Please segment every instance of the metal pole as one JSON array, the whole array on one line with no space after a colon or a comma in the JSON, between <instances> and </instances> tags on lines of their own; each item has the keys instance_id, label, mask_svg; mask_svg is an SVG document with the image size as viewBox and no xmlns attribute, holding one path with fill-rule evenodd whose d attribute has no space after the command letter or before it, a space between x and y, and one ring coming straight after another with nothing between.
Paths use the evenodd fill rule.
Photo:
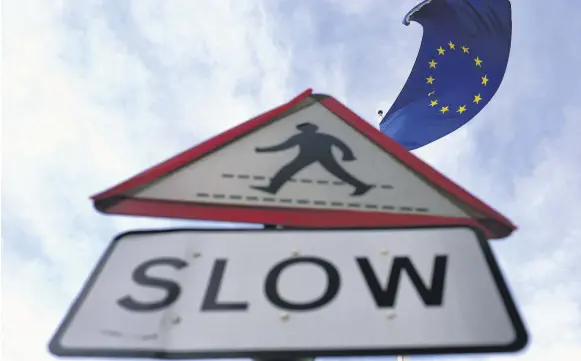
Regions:
<instances>
[{"instance_id":1,"label":"metal pole","mask_svg":"<svg viewBox=\"0 0 581 361\"><path fill-rule=\"evenodd\" d=\"M315 359L313 358L291 358L279 357L281 358L277 358L259 359L253 359L253 361L312 361Z\"/></svg>"},{"instance_id":2,"label":"metal pole","mask_svg":"<svg viewBox=\"0 0 581 361\"><path fill-rule=\"evenodd\" d=\"M396 360L399 361L409 361L409 357L404 355L400 355L398 356L397 356Z\"/></svg>"}]
</instances>

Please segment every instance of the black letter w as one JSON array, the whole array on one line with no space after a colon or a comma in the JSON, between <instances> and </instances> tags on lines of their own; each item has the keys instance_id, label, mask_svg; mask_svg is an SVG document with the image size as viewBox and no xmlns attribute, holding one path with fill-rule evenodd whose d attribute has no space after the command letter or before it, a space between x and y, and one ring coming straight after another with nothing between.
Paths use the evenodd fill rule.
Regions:
<instances>
[{"instance_id":1,"label":"black letter w","mask_svg":"<svg viewBox=\"0 0 581 361\"><path fill-rule=\"evenodd\" d=\"M444 284L447 262L447 256L436 256L433 269L431 284L429 288L422 281L411 261L408 257L395 257L392 266L389 276L386 289L383 290L367 258L356 258L357 262L362 272L366 282L378 307L394 307L396 296L401 276L402 270L406 271L409 277L426 306L441 306L443 298Z\"/></svg>"}]
</instances>

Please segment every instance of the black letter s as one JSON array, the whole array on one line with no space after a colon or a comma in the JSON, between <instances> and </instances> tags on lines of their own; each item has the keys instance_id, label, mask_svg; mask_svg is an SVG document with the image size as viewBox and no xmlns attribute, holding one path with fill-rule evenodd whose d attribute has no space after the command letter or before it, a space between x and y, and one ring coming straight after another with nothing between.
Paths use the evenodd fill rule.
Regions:
<instances>
[{"instance_id":1,"label":"black letter s","mask_svg":"<svg viewBox=\"0 0 581 361\"><path fill-rule=\"evenodd\" d=\"M178 258L159 258L147 261L138 266L133 273L132 277L135 282L140 285L160 288L164 289L167 293L166 297L162 300L149 303L144 303L134 300L129 294L116 302L122 307L128 310L140 312L160 310L169 306L175 302L181 293L181 287L176 283L167 279L151 277L146 274L147 270L152 267L163 265L171 266L178 270L188 266L186 262Z\"/></svg>"}]
</instances>

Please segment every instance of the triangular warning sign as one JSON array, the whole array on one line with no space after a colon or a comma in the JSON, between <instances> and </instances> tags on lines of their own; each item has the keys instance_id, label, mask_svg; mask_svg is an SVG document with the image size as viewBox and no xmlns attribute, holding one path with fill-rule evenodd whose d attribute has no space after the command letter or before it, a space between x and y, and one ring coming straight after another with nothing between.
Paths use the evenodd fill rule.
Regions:
<instances>
[{"instance_id":1,"label":"triangular warning sign","mask_svg":"<svg viewBox=\"0 0 581 361\"><path fill-rule=\"evenodd\" d=\"M459 187L392 140L381 133L332 97L312 93L308 90L289 102L204 142L92 198L97 209L106 213L274 224L299 227L364 227L457 224L477 224L492 238L505 237L516 228L510 221Z\"/></svg>"}]
</instances>

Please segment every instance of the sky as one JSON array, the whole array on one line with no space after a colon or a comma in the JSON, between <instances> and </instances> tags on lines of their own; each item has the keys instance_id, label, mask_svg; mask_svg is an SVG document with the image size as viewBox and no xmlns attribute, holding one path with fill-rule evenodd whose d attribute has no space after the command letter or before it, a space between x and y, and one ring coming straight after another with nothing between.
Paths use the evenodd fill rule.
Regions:
<instances>
[{"instance_id":1,"label":"sky","mask_svg":"<svg viewBox=\"0 0 581 361\"><path fill-rule=\"evenodd\" d=\"M401 25L402 16L418 2L414 0L268 0L165 1L3 0L2 7L2 361L52 360L46 345L101 253L116 234L132 229L183 226L210 226L211 223L102 215L95 211L89 197L222 131L289 100L307 88L332 95L377 127L377 109L388 110L409 75L422 35L421 25ZM578 1L513 0L513 43L505 79L495 97L471 123L452 134L413 153L515 222L519 228L511 237L491 243L530 333L530 346L517 354L433 358L440 360L578 360L581 354L581 211L581 142L581 73L580 22L565 15L580 7Z\"/></svg>"}]
</instances>

